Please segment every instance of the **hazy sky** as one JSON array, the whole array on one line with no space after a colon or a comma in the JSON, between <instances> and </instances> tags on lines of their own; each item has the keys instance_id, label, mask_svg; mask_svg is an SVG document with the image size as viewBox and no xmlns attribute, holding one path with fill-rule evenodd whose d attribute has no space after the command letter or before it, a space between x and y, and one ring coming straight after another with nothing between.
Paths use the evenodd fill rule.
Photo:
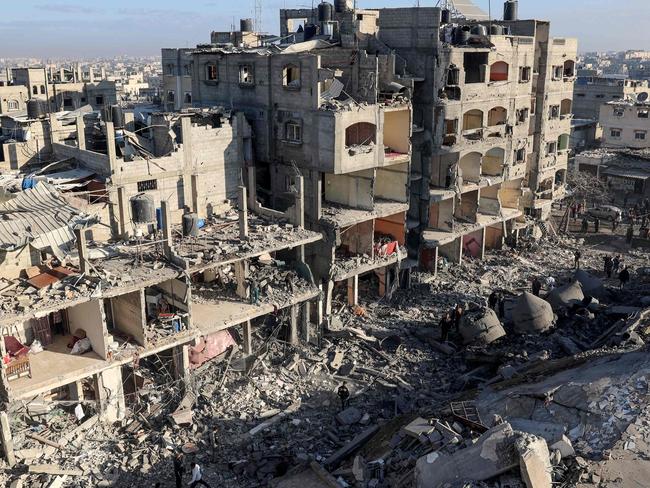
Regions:
<instances>
[{"instance_id":1,"label":"hazy sky","mask_svg":"<svg viewBox=\"0 0 650 488\"><path fill-rule=\"evenodd\" d=\"M158 55L161 47L184 47L209 42L209 31L228 29L234 19L237 26L239 17L253 17L253 0L23 0L19 1L2 0L2 15L0 19L0 57L56 57L132 55ZM579 37L581 51L598 50L650 49L650 29L647 22L650 17L650 0L520 0L520 18L534 18L551 20L553 35ZM274 34L279 32L278 9L311 6L311 0L264 0L263 29ZM359 8L413 6L417 0L358 0ZM493 16L500 18L503 4L502 0L491 0ZM422 6L434 6L438 0L420 0ZM488 0L474 0L487 10Z\"/></svg>"}]
</instances>

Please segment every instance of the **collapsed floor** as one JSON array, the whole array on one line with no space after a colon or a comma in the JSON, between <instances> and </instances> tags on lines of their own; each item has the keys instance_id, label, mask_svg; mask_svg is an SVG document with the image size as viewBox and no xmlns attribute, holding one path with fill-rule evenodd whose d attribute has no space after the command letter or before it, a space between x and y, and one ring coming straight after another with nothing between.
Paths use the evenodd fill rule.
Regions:
<instances>
[{"instance_id":1,"label":"collapsed floor","mask_svg":"<svg viewBox=\"0 0 650 488\"><path fill-rule=\"evenodd\" d=\"M524 250L495 252L482 261L466 260L461 266L441 264L438 277L416 273L411 289L352 308L347 306L343 290L335 303L331 327L317 345L290 346L285 340L283 327L258 324L252 356L215 360L194 371L187 385L162 371L159 363L138 365L131 408L135 413L118 428L100 425L88 408L82 421L74 417L75 402L56 403L56 408L22 408L11 417L19 464L0 475L6 486L136 486L162 481L164 487L173 485L172 449L180 448L203 466L206 480L213 486L381 486L544 487L551 477L560 486L629 486L624 478L641 479L648 473L647 460L628 470L625 465L646 457L650 425L646 419L650 366L645 345L650 329L644 310L650 290L644 271L650 264L648 254L623 248L619 241L587 243L566 238L554 242L524 243ZM573 250L582 249L582 268L601 279L604 254L623 249L625 263L636 271L631 284L621 291L616 280L604 280L599 305L562 311L553 328L544 333L516 334L510 319L517 295L530 289L532 277L553 277L558 287L573 277ZM460 302L472 313L485 308L489 294L498 289L506 296L505 336L488 344L468 344L452 332L450 343L439 342L441 314ZM490 464L471 449L490 442L494 435L504 442L509 455ZM344 380L351 393L350 407L342 413L336 391ZM49 444L27 434L49 431ZM461 463L477 463L474 470L448 468ZM190 416L178 406L193 405ZM470 482L472 472L481 472L481 478ZM541 466L548 479L533 468Z\"/></svg>"}]
</instances>

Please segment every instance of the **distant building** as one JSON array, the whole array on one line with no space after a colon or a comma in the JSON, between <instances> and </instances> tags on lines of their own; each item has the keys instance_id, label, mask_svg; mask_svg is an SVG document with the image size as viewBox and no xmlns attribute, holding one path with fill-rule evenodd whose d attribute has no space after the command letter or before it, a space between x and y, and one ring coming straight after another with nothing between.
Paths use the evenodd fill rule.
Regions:
<instances>
[{"instance_id":1,"label":"distant building","mask_svg":"<svg viewBox=\"0 0 650 488\"><path fill-rule=\"evenodd\" d=\"M0 115L20 113L25 111L27 102L29 99L29 95L26 87L22 86L13 86L0 86Z\"/></svg>"},{"instance_id":2,"label":"distant building","mask_svg":"<svg viewBox=\"0 0 650 488\"><path fill-rule=\"evenodd\" d=\"M602 142L604 147L616 147L640 149L650 148L650 101L639 102L632 99L623 101L611 102L601 106L599 121L603 128Z\"/></svg>"},{"instance_id":3,"label":"distant building","mask_svg":"<svg viewBox=\"0 0 650 488\"><path fill-rule=\"evenodd\" d=\"M164 48L162 51L162 64L163 72L161 94L164 109L170 111L178 110L192 106L192 53L195 49L185 48Z\"/></svg>"},{"instance_id":4,"label":"distant building","mask_svg":"<svg viewBox=\"0 0 650 488\"><path fill-rule=\"evenodd\" d=\"M649 91L648 81L640 80L621 79L617 77L587 76L581 76L576 80L574 92L573 109L573 113L576 118L598 120L601 105L616 100L623 100L631 95Z\"/></svg>"}]
</instances>

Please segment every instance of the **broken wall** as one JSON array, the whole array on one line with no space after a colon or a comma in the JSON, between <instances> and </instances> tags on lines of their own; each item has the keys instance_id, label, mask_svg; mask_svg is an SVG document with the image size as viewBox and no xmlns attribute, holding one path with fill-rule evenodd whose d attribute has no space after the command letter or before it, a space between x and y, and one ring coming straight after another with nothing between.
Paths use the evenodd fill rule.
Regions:
<instances>
[{"instance_id":1,"label":"broken wall","mask_svg":"<svg viewBox=\"0 0 650 488\"><path fill-rule=\"evenodd\" d=\"M145 319L143 291L139 290L134 292L111 298L110 303L113 322L113 326L120 331L132 336L137 343L143 346L146 346L144 328Z\"/></svg>"},{"instance_id":2,"label":"broken wall","mask_svg":"<svg viewBox=\"0 0 650 488\"><path fill-rule=\"evenodd\" d=\"M370 210L374 209L373 188L374 171L368 170L341 175L329 174L325 174L325 197L326 201L364 210Z\"/></svg>"},{"instance_id":3,"label":"broken wall","mask_svg":"<svg viewBox=\"0 0 650 488\"><path fill-rule=\"evenodd\" d=\"M375 197L404 203L408 203L410 195L408 191L409 175L409 164L408 163L378 168L376 171L376 176L374 188L374 193Z\"/></svg>"},{"instance_id":4,"label":"broken wall","mask_svg":"<svg viewBox=\"0 0 650 488\"><path fill-rule=\"evenodd\" d=\"M71 307L66 310L70 333L74 334L77 329L81 329L85 331L87 337L90 341L94 352L104 360L107 356L107 333L104 321L104 314L101 300L93 300Z\"/></svg>"}]
</instances>

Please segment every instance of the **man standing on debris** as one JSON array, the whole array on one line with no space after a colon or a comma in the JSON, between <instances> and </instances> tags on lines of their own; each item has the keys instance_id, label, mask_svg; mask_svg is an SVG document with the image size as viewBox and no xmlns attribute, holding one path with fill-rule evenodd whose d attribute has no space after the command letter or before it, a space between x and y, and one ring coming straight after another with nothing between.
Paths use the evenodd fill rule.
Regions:
<instances>
[{"instance_id":1,"label":"man standing on debris","mask_svg":"<svg viewBox=\"0 0 650 488\"><path fill-rule=\"evenodd\" d=\"M628 228L626 234L626 242L629 244L631 244L634 236L634 228L632 223Z\"/></svg>"},{"instance_id":2,"label":"man standing on debris","mask_svg":"<svg viewBox=\"0 0 650 488\"><path fill-rule=\"evenodd\" d=\"M600 219L596 217L594 220L594 232L597 233L599 232L600 223Z\"/></svg>"},{"instance_id":3,"label":"man standing on debris","mask_svg":"<svg viewBox=\"0 0 650 488\"><path fill-rule=\"evenodd\" d=\"M542 287L542 283L536 276L533 280L532 285L532 291L533 295L538 296L539 296Z\"/></svg>"},{"instance_id":4,"label":"man standing on debris","mask_svg":"<svg viewBox=\"0 0 650 488\"><path fill-rule=\"evenodd\" d=\"M574 268L576 269L580 269L580 265L581 253L579 250L575 250L574 255Z\"/></svg>"},{"instance_id":5,"label":"man standing on debris","mask_svg":"<svg viewBox=\"0 0 650 488\"><path fill-rule=\"evenodd\" d=\"M460 333L460 325L464 310L461 304L457 303L454 308L453 315L454 324L456 333Z\"/></svg>"},{"instance_id":6,"label":"man standing on debris","mask_svg":"<svg viewBox=\"0 0 650 488\"><path fill-rule=\"evenodd\" d=\"M191 463L192 473L192 478L189 484L190 488L194 488L199 485L203 485L209 488L211 487L202 479L202 471L200 467L197 463L193 462Z\"/></svg>"},{"instance_id":7,"label":"man standing on debris","mask_svg":"<svg viewBox=\"0 0 650 488\"><path fill-rule=\"evenodd\" d=\"M612 223L612 233L615 233L616 230L622 222L622 217L620 213L617 213L617 214Z\"/></svg>"},{"instance_id":8,"label":"man standing on debris","mask_svg":"<svg viewBox=\"0 0 650 488\"><path fill-rule=\"evenodd\" d=\"M589 225L587 217L584 217L582 221L582 224L581 229L583 233L586 233L588 231L588 227Z\"/></svg>"},{"instance_id":9,"label":"man standing on debris","mask_svg":"<svg viewBox=\"0 0 650 488\"><path fill-rule=\"evenodd\" d=\"M501 320L505 317L505 297L503 293L504 292L499 292L498 305L498 315Z\"/></svg>"},{"instance_id":10,"label":"man standing on debris","mask_svg":"<svg viewBox=\"0 0 650 488\"><path fill-rule=\"evenodd\" d=\"M624 288L626 284L630 281L630 273L627 266L626 265L620 273L619 272L620 288L622 289Z\"/></svg>"},{"instance_id":11,"label":"man standing on debris","mask_svg":"<svg viewBox=\"0 0 650 488\"><path fill-rule=\"evenodd\" d=\"M498 296L498 292L495 290L489 295L488 300L488 306L493 310L496 312L497 310Z\"/></svg>"},{"instance_id":12,"label":"man standing on debris","mask_svg":"<svg viewBox=\"0 0 650 488\"><path fill-rule=\"evenodd\" d=\"M346 385L346 384L345 380L342 385L338 388L337 393L340 399L341 403L341 408L342 412L345 408L349 407L349 401L350 393Z\"/></svg>"},{"instance_id":13,"label":"man standing on debris","mask_svg":"<svg viewBox=\"0 0 650 488\"><path fill-rule=\"evenodd\" d=\"M604 257L604 271L607 277L607 278L611 278L613 269L613 261L610 255Z\"/></svg>"},{"instance_id":14,"label":"man standing on debris","mask_svg":"<svg viewBox=\"0 0 650 488\"><path fill-rule=\"evenodd\" d=\"M440 322L441 332L441 341L446 342L448 338L449 331L450 331L453 325L453 321L449 312L446 312Z\"/></svg>"},{"instance_id":15,"label":"man standing on debris","mask_svg":"<svg viewBox=\"0 0 650 488\"><path fill-rule=\"evenodd\" d=\"M612 260L612 271L614 274L618 274L621 262L621 260L620 255L616 255Z\"/></svg>"},{"instance_id":16,"label":"man standing on debris","mask_svg":"<svg viewBox=\"0 0 650 488\"><path fill-rule=\"evenodd\" d=\"M250 298L251 304L256 305L259 303L259 298L260 294L259 285L256 279L255 278L251 278L250 283Z\"/></svg>"},{"instance_id":17,"label":"man standing on debris","mask_svg":"<svg viewBox=\"0 0 650 488\"><path fill-rule=\"evenodd\" d=\"M178 451L175 456L173 460L174 473L176 485L176 488L182 488L182 477L185 471L185 467L183 463L183 457L182 452Z\"/></svg>"}]
</instances>

